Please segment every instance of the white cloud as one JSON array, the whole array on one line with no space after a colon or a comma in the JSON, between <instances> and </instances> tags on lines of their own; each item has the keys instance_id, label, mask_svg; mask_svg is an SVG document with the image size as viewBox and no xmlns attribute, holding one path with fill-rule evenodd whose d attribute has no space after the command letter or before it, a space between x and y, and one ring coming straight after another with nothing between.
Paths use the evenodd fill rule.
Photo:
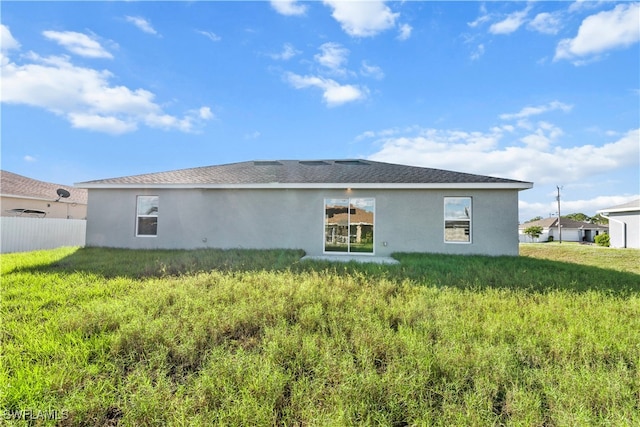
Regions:
<instances>
[{"instance_id":1,"label":"white cloud","mask_svg":"<svg viewBox=\"0 0 640 427\"><path fill-rule=\"evenodd\" d=\"M142 31L149 34L157 35L157 31L154 29L149 21L141 17L127 16L125 18L127 22L129 22L133 24Z\"/></svg>"},{"instance_id":2,"label":"white cloud","mask_svg":"<svg viewBox=\"0 0 640 427\"><path fill-rule=\"evenodd\" d=\"M201 107L198 111L197 109L197 114L199 118L205 120L209 120L214 118L214 114L211 111L209 107Z\"/></svg>"},{"instance_id":3,"label":"white cloud","mask_svg":"<svg viewBox=\"0 0 640 427\"><path fill-rule=\"evenodd\" d=\"M340 74L345 74L346 72L342 67L347 61L349 53L349 50L343 47L338 43L329 42L322 44L319 48L322 53L314 55L314 59L321 65L333 72Z\"/></svg>"},{"instance_id":4,"label":"white cloud","mask_svg":"<svg viewBox=\"0 0 640 427\"><path fill-rule=\"evenodd\" d=\"M361 70L360 72L363 76L370 77L380 80L384 78L384 73L380 67L373 65L368 64L366 61L363 61L361 65Z\"/></svg>"},{"instance_id":5,"label":"white cloud","mask_svg":"<svg viewBox=\"0 0 640 427\"><path fill-rule=\"evenodd\" d=\"M535 31L545 34L550 34L554 35L558 33L562 26L562 21L560 15L555 13L549 13L546 12L537 14L533 20L528 24L528 28Z\"/></svg>"},{"instance_id":6,"label":"white cloud","mask_svg":"<svg viewBox=\"0 0 640 427\"><path fill-rule=\"evenodd\" d=\"M352 37L369 37L374 36L381 32L394 27L399 14L391 11L383 2L378 0L368 1L325 0L324 3L333 9L332 17L339 22L343 30Z\"/></svg>"},{"instance_id":7,"label":"white cloud","mask_svg":"<svg viewBox=\"0 0 640 427\"><path fill-rule=\"evenodd\" d=\"M484 44L479 44L476 49L471 55L471 60L476 60L483 56L485 51L485 49Z\"/></svg>"},{"instance_id":8,"label":"white cloud","mask_svg":"<svg viewBox=\"0 0 640 427\"><path fill-rule=\"evenodd\" d=\"M279 13L283 15L290 16L298 16L306 14L307 6L299 3L295 0L271 0L271 7Z\"/></svg>"},{"instance_id":9,"label":"white cloud","mask_svg":"<svg viewBox=\"0 0 640 427\"><path fill-rule=\"evenodd\" d=\"M274 54L270 54L269 56L274 59L279 60L284 60L284 61L288 60L301 53L300 51L296 50L294 46L290 43L286 43L283 47L282 51L280 53Z\"/></svg>"},{"instance_id":10,"label":"white cloud","mask_svg":"<svg viewBox=\"0 0 640 427\"><path fill-rule=\"evenodd\" d=\"M255 131L244 135L244 139L249 140L258 139L261 135L262 134L258 131Z\"/></svg>"},{"instance_id":11,"label":"white cloud","mask_svg":"<svg viewBox=\"0 0 640 427\"><path fill-rule=\"evenodd\" d=\"M627 167L637 167L640 159L640 129L630 130L617 140L599 146L589 145L570 147L553 146L545 141L558 137L562 132L559 128L542 121L531 135L538 136L538 141L530 137L526 146L508 145L502 148L498 145L505 135L503 131L495 128L487 132L466 132L436 129L423 129L406 136L396 135L388 137L376 135L379 139L374 140L374 145L381 147L368 158L375 160L462 171L534 182L538 184L563 183L577 182L595 174L604 174Z\"/></svg>"},{"instance_id":12,"label":"white cloud","mask_svg":"<svg viewBox=\"0 0 640 427\"><path fill-rule=\"evenodd\" d=\"M350 51L338 43L328 42L319 46L320 53L314 54L314 61L321 67L314 67L312 74L305 76L291 72L285 72L283 76L284 80L296 89L302 89L315 87L322 90L324 104L331 107L368 98L369 92L368 87L354 84L341 83L335 80L357 77L357 73L347 69L346 65ZM382 79L384 74L381 68L362 61L360 70L360 75L377 79Z\"/></svg>"},{"instance_id":13,"label":"white cloud","mask_svg":"<svg viewBox=\"0 0 640 427\"><path fill-rule=\"evenodd\" d=\"M155 95L144 89L130 89L125 86L115 86L110 83L113 74L106 70L98 70L74 65L67 56L42 57L31 52L23 57L28 63L18 64L6 58L2 65L2 76L0 96L3 103L27 105L44 109L65 118L73 127L114 134L119 134L136 130L139 124L144 124L150 127L165 129L174 129L186 132L193 132L201 122L212 119L213 115L208 107L189 111L181 118L166 114L160 105L154 101Z\"/></svg>"},{"instance_id":14,"label":"white cloud","mask_svg":"<svg viewBox=\"0 0 640 427\"><path fill-rule=\"evenodd\" d=\"M86 114L78 112L71 112L67 114L67 118L74 128L96 131L116 135L131 132L137 129L137 122L124 120L113 116L103 116L96 114Z\"/></svg>"},{"instance_id":15,"label":"white cloud","mask_svg":"<svg viewBox=\"0 0 640 427\"><path fill-rule=\"evenodd\" d=\"M341 105L346 103L365 99L368 93L368 89L352 85L342 85L334 80L315 76L302 76L292 73L286 73L285 78L294 88L299 89L314 87L322 89L324 102L330 107Z\"/></svg>"},{"instance_id":16,"label":"white cloud","mask_svg":"<svg viewBox=\"0 0 640 427\"><path fill-rule=\"evenodd\" d=\"M403 41L409 39L411 35L413 28L408 24L404 24L400 26L399 30L398 39Z\"/></svg>"},{"instance_id":17,"label":"white cloud","mask_svg":"<svg viewBox=\"0 0 640 427\"><path fill-rule=\"evenodd\" d=\"M550 111L561 110L567 112L571 110L573 106L557 101L553 101L545 105L529 107L525 107L517 113L513 113L501 114L498 118L505 120L518 119L522 119L530 117L530 116L542 114ZM521 127L526 127L525 122L521 122Z\"/></svg>"},{"instance_id":18,"label":"white cloud","mask_svg":"<svg viewBox=\"0 0 640 427\"><path fill-rule=\"evenodd\" d=\"M400 163L413 164L420 159L426 157L437 157L442 159L442 155L447 153L451 155L451 160L455 159L458 155L470 152L476 153L496 148L502 134L499 130L485 133L479 132L467 132L456 130L444 130L440 129L411 127L403 130L395 129L389 129L374 133L369 131L366 135L370 137L374 134L377 139L376 144L382 144L382 149L369 158L375 160L388 159L392 158ZM408 134L406 137L401 134Z\"/></svg>"},{"instance_id":19,"label":"white cloud","mask_svg":"<svg viewBox=\"0 0 640 427\"><path fill-rule=\"evenodd\" d=\"M113 55L106 50L95 40L85 34L71 31L65 31L61 32L57 31L44 31L42 34L47 38L56 42L71 52L81 56L93 58L105 58L112 59Z\"/></svg>"},{"instance_id":20,"label":"white cloud","mask_svg":"<svg viewBox=\"0 0 640 427\"><path fill-rule=\"evenodd\" d=\"M587 57L600 54L608 50L627 47L640 41L640 26L639 22L640 10L640 2L631 4L618 4L614 9L598 13L585 18L581 24L576 37L572 39L563 39L558 44L555 55L554 60L566 59L571 60L576 60L576 64L582 63L581 59Z\"/></svg>"},{"instance_id":21,"label":"white cloud","mask_svg":"<svg viewBox=\"0 0 640 427\"><path fill-rule=\"evenodd\" d=\"M36 158L30 155L25 155L23 158L24 161L31 163L36 162L37 160Z\"/></svg>"},{"instance_id":22,"label":"white cloud","mask_svg":"<svg viewBox=\"0 0 640 427\"><path fill-rule=\"evenodd\" d=\"M608 3L610 0L577 0L571 4L568 9L568 12L573 13L580 12L586 10L593 9L599 7L604 3Z\"/></svg>"},{"instance_id":23,"label":"white cloud","mask_svg":"<svg viewBox=\"0 0 640 427\"><path fill-rule=\"evenodd\" d=\"M542 151L550 148L552 142L563 135L563 131L559 128L547 122L539 122L533 132L519 139L529 148Z\"/></svg>"},{"instance_id":24,"label":"white cloud","mask_svg":"<svg viewBox=\"0 0 640 427\"><path fill-rule=\"evenodd\" d=\"M472 28L478 27L480 25L490 20L491 20L491 16L486 14L479 17L475 20L471 22L468 22L467 25Z\"/></svg>"},{"instance_id":25,"label":"white cloud","mask_svg":"<svg viewBox=\"0 0 640 427\"><path fill-rule=\"evenodd\" d=\"M220 41L221 39L221 37L214 33L210 31L198 30L196 30L196 32L210 39L211 41L216 42Z\"/></svg>"},{"instance_id":26,"label":"white cloud","mask_svg":"<svg viewBox=\"0 0 640 427\"><path fill-rule=\"evenodd\" d=\"M468 27L474 28L490 20L492 16L488 14L486 9L486 5L482 2L480 5L480 11L481 15L475 20L472 22L467 23Z\"/></svg>"},{"instance_id":27,"label":"white cloud","mask_svg":"<svg viewBox=\"0 0 640 427\"><path fill-rule=\"evenodd\" d=\"M509 34L515 32L524 23L527 16L532 6L527 6L524 10L516 12L511 13L503 20L499 22L492 24L489 29L489 32L493 34Z\"/></svg>"},{"instance_id":28,"label":"white cloud","mask_svg":"<svg viewBox=\"0 0 640 427\"><path fill-rule=\"evenodd\" d=\"M4 53L10 50L20 49L20 44L13 37L8 27L0 23L0 51Z\"/></svg>"}]
</instances>

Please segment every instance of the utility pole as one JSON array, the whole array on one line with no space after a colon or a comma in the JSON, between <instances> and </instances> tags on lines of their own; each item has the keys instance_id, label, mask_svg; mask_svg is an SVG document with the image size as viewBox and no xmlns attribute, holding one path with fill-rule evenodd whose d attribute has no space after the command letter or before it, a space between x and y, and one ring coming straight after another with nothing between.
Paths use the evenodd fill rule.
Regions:
<instances>
[{"instance_id":1,"label":"utility pole","mask_svg":"<svg viewBox=\"0 0 640 427\"><path fill-rule=\"evenodd\" d=\"M562 241L561 224L561 220L560 201L560 191L561 187L557 185L557 195L558 215L558 230L559 242L561 245Z\"/></svg>"}]
</instances>

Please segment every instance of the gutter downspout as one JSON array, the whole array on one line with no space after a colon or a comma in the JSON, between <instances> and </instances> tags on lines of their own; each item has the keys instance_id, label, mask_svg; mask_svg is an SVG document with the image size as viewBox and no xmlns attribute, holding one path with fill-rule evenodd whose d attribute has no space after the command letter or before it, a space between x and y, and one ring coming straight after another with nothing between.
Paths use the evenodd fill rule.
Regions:
<instances>
[{"instance_id":1,"label":"gutter downspout","mask_svg":"<svg viewBox=\"0 0 640 427\"><path fill-rule=\"evenodd\" d=\"M616 219L614 219L608 216L604 213L600 212L600 213L603 217L609 219L607 220L612 221L618 223L622 225L623 233L623 248L627 248L627 225L626 223Z\"/></svg>"}]
</instances>

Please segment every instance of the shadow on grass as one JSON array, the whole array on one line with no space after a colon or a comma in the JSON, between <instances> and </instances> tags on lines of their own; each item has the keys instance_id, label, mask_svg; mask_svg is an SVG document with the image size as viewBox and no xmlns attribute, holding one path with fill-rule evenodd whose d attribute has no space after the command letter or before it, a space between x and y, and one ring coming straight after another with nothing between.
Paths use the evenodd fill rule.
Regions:
<instances>
[{"instance_id":1,"label":"shadow on grass","mask_svg":"<svg viewBox=\"0 0 640 427\"><path fill-rule=\"evenodd\" d=\"M556 290L580 292L595 290L607 292L620 296L626 296L640 293L640 275L595 267L565 262L523 257L504 256L500 257L415 253L395 253L392 257L400 261L400 265L362 264L357 262L339 263L312 261L299 264L293 267L296 271L305 270L326 271L335 274L356 274L380 278L398 282L409 280L418 284L463 289L485 289L489 288L545 292Z\"/></svg>"},{"instance_id":2,"label":"shadow on grass","mask_svg":"<svg viewBox=\"0 0 640 427\"><path fill-rule=\"evenodd\" d=\"M353 261L348 263L324 261L299 261L305 252L301 250L227 250L211 249L189 250L143 250L96 248L82 248L59 260L45 265L18 267L14 270L25 271L60 273L84 272L109 277L124 277L139 278L175 276L215 270L233 272L266 271L290 271L296 273L319 272L323 274L346 275L356 275L365 280L385 279L397 283L408 280L420 285L466 289L481 289L492 288L544 292L559 290L580 292L596 290L623 296L640 293L640 275L578 264L527 257L512 257L468 256L420 253L397 253L392 256L400 261L399 265L370 264Z\"/></svg>"},{"instance_id":3,"label":"shadow on grass","mask_svg":"<svg viewBox=\"0 0 640 427\"><path fill-rule=\"evenodd\" d=\"M109 278L118 277L140 278L175 276L187 274L194 274L213 270L224 271L239 271L284 270L300 260L305 252L301 250L261 250L239 249L235 250L207 249L185 250L144 250L88 247L78 249L69 255L51 263L32 266L17 267L14 271L28 271L48 273L63 273L84 272Z\"/></svg>"},{"instance_id":4,"label":"shadow on grass","mask_svg":"<svg viewBox=\"0 0 640 427\"><path fill-rule=\"evenodd\" d=\"M640 294L640 275L632 273L566 262L519 256L490 257L486 256L461 256L400 253L393 256L400 261L400 275L420 282L434 277L438 286L446 286L472 288L491 288L520 289L543 292L554 290L564 290L580 292L595 290L609 292L620 295Z\"/></svg>"}]
</instances>

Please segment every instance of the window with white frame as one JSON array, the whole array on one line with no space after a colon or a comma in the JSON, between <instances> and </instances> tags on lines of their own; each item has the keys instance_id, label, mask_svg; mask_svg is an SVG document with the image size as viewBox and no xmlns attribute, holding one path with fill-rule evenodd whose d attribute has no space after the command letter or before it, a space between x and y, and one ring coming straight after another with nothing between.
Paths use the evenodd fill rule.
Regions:
<instances>
[{"instance_id":1,"label":"window with white frame","mask_svg":"<svg viewBox=\"0 0 640 427\"><path fill-rule=\"evenodd\" d=\"M444 197L444 241L448 243L471 243L472 205L472 197Z\"/></svg>"},{"instance_id":2,"label":"window with white frame","mask_svg":"<svg viewBox=\"0 0 640 427\"><path fill-rule=\"evenodd\" d=\"M137 199L136 222L136 236L157 236L158 215L159 197L157 196L138 196Z\"/></svg>"}]
</instances>

